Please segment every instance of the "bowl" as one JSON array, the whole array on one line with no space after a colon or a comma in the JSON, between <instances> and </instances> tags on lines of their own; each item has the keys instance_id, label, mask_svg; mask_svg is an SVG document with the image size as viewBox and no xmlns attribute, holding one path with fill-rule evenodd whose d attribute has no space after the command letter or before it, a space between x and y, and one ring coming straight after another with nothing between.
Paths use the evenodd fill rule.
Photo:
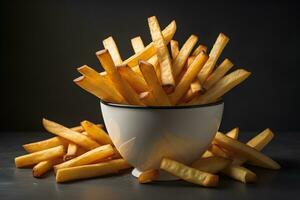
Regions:
<instances>
[{"instance_id":1,"label":"bowl","mask_svg":"<svg viewBox=\"0 0 300 200\"><path fill-rule=\"evenodd\" d=\"M205 105L183 106L164 106L158 107L125 105L109 103L101 101L101 108L104 121L107 130L115 146L125 160L126 160L135 168L131 174L138 177L141 172L151 169L159 169L162 158L166 157L180 162L189 165L201 156L208 147L219 128L222 118L224 103L220 101L210 104ZM160 180L169 180L175 178L163 172L160 176Z\"/></svg>"}]
</instances>

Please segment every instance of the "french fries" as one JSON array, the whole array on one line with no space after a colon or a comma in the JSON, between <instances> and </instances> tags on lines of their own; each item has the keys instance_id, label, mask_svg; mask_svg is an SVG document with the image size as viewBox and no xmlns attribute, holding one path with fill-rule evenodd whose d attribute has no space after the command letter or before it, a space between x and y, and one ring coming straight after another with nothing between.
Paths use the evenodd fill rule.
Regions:
<instances>
[{"instance_id":1,"label":"french fries","mask_svg":"<svg viewBox=\"0 0 300 200\"><path fill-rule=\"evenodd\" d=\"M227 133L226 134L227 136L237 140L238 139L239 129L238 127L233 129Z\"/></svg>"},{"instance_id":2,"label":"french fries","mask_svg":"<svg viewBox=\"0 0 300 200\"><path fill-rule=\"evenodd\" d=\"M110 138L106 132L102 129L97 126L91 122L86 120L85 120L81 122L81 125L87 133L88 135L89 136L100 144L113 144Z\"/></svg>"},{"instance_id":3,"label":"french fries","mask_svg":"<svg viewBox=\"0 0 300 200\"><path fill-rule=\"evenodd\" d=\"M103 39L103 44L104 48L108 50L111 56L114 63L114 65L119 66L117 65L122 65L123 62L118 49L116 44L113 38L113 37L109 36L111 37L109 37L104 40Z\"/></svg>"},{"instance_id":4,"label":"french fries","mask_svg":"<svg viewBox=\"0 0 300 200\"><path fill-rule=\"evenodd\" d=\"M179 46L178 41L174 40L171 40L170 42L171 50L171 54L173 59L175 59L179 53Z\"/></svg>"},{"instance_id":5,"label":"french fries","mask_svg":"<svg viewBox=\"0 0 300 200\"><path fill-rule=\"evenodd\" d=\"M233 67L233 63L228 59L225 59L216 69L207 79L204 83L203 86L204 88L208 90L209 89L219 80Z\"/></svg>"},{"instance_id":6,"label":"french fries","mask_svg":"<svg viewBox=\"0 0 300 200\"><path fill-rule=\"evenodd\" d=\"M65 153L64 146L60 145L62 146L59 146L44 150L36 152L21 156L15 158L15 163L16 167L20 168L21 167L25 167L33 165L43 161L54 159L63 156Z\"/></svg>"},{"instance_id":7,"label":"french fries","mask_svg":"<svg viewBox=\"0 0 300 200\"><path fill-rule=\"evenodd\" d=\"M191 101L189 104L205 104L214 102L230 90L246 79L251 73L245 70L241 69L239 69L225 76L220 80L209 90L204 94Z\"/></svg>"},{"instance_id":8,"label":"french fries","mask_svg":"<svg viewBox=\"0 0 300 200\"><path fill-rule=\"evenodd\" d=\"M207 78L211 73L212 72L215 65L222 52L229 40L229 38L225 35L222 33L220 33L211 51L210 50L209 58L205 65L199 73L198 76L198 78L201 84L203 84Z\"/></svg>"},{"instance_id":9,"label":"french fries","mask_svg":"<svg viewBox=\"0 0 300 200\"><path fill-rule=\"evenodd\" d=\"M139 183L147 183L151 182L155 180L159 177L159 171L157 170L148 170L146 171L141 173L138 178Z\"/></svg>"},{"instance_id":10,"label":"french fries","mask_svg":"<svg viewBox=\"0 0 300 200\"><path fill-rule=\"evenodd\" d=\"M122 96L123 96L128 103L135 105L143 105L141 101L139 99L138 95L131 87L121 76L118 72L108 51L106 50L101 50L103 51L98 51L96 54L100 62L104 68L107 73L107 74L112 81L114 85Z\"/></svg>"},{"instance_id":11,"label":"french fries","mask_svg":"<svg viewBox=\"0 0 300 200\"><path fill-rule=\"evenodd\" d=\"M70 141L84 148L89 149L93 149L99 147L100 145L96 142L92 140L88 137L75 131L73 131L55 122L45 119L43 119L43 125L47 131Z\"/></svg>"},{"instance_id":12,"label":"french fries","mask_svg":"<svg viewBox=\"0 0 300 200\"><path fill-rule=\"evenodd\" d=\"M114 150L110 144L106 145L104 145L89 151L77 157L62 163L54 166L55 171L57 171L59 169L70 167L78 166L83 165L89 164L93 163L97 161L101 161L101 160L111 156L114 155Z\"/></svg>"},{"instance_id":13,"label":"french fries","mask_svg":"<svg viewBox=\"0 0 300 200\"><path fill-rule=\"evenodd\" d=\"M155 16L151 16L153 17L148 18L148 22L152 39L155 47L159 62L160 66L161 78L162 85L165 90L169 93L173 91L175 84L174 78L173 75L171 59L165 42L158 22Z\"/></svg>"},{"instance_id":14,"label":"french fries","mask_svg":"<svg viewBox=\"0 0 300 200\"><path fill-rule=\"evenodd\" d=\"M153 95L150 91L146 91L148 92L143 92L139 94L139 96L142 102L146 105L152 106L156 106L159 105L155 99Z\"/></svg>"},{"instance_id":15,"label":"french fries","mask_svg":"<svg viewBox=\"0 0 300 200\"><path fill-rule=\"evenodd\" d=\"M180 50L178 54L175 58L172 63L173 70L173 74L175 78L179 75L183 68L193 48L197 42L198 41L198 37L194 35L191 35L187 41L185 43Z\"/></svg>"},{"instance_id":16,"label":"french fries","mask_svg":"<svg viewBox=\"0 0 300 200\"><path fill-rule=\"evenodd\" d=\"M140 67L140 69L149 88L155 98L156 102L160 105L168 106L171 105L171 104L167 95L163 89L160 85L160 84L155 73L155 71L152 65L144 61L140 61L139 65Z\"/></svg>"},{"instance_id":17,"label":"french fries","mask_svg":"<svg viewBox=\"0 0 300 200\"><path fill-rule=\"evenodd\" d=\"M208 56L204 53L200 53L195 59L191 65L187 70L187 71L178 84L175 89L174 93L170 94L169 96L172 104L177 104L178 102L187 91L188 90L191 83L195 78L197 75L197 74L201 69L205 63L208 58Z\"/></svg>"},{"instance_id":18,"label":"french fries","mask_svg":"<svg viewBox=\"0 0 300 200\"><path fill-rule=\"evenodd\" d=\"M189 182L203 186L208 187L212 187L217 186L219 178L218 176L189 167L176 161L170 159L164 158L161 163L160 168L188 182Z\"/></svg>"},{"instance_id":19,"label":"french fries","mask_svg":"<svg viewBox=\"0 0 300 200\"><path fill-rule=\"evenodd\" d=\"M59 183L77 180L90 178L97 177L105 175L118 173L118 171L130 168L132 167L123 159L115 159L117 160L113 160L96 164L84 165L82 166L70 167L57 170L56 177L56 181Z\"/></svg>"},{"instance_id":20,"label":"french fries","mask_svg":"<svg viewBox=\"0 0 300 200\"><path fill-rule=\"evenodd\" d=\"M123 64L132 67L136 66L140 60L147 60L149 59L156 54L156 49L153 42L148 45L141 51L139 53L135 54L123 62ZM163 37L165 44L168 44L173 37L175 33L176 29L176 22L174 21L172 21L162 32Z\"/></svg>"},{"instance_id":21,"label":"french fries","mask_svg":"<svg viewBox=\"0 0 300 200\"><path fill-rule=\"evenodd\" d=\"M140 36L134 38L132 38L131 41L132 46L134 50L134 54L135 52L136 54L142 51L145 47L143 42Z\"/></svg>"},{"instance_id":22,"label":"french fries","mask_svg":"<svg viewBox=\"0 0 300 200\"><path fill-rule=\"evenodd\" d=\"M253 161L257 165L261 167L272 169L277 170L275 169L280 169L280 165L276 162L270 158L261 153L255 149L248 146L223 134L219 132L218 132L215 137L214 141L219 145L231 151L233 151L237 154L246 158L250 161Z\"/></svg>"},{"instance_id":23,"label":"french fries","mask_svg":"<svg viewBox=\"0 0 300 200\"><path fill-rule=\"evenodd\" d=\"M206 53L207 51L207 47L201 44L193 51L192 56L197 56L201 51L202 53L202 51Z\"/></svg>"}]
</instances>

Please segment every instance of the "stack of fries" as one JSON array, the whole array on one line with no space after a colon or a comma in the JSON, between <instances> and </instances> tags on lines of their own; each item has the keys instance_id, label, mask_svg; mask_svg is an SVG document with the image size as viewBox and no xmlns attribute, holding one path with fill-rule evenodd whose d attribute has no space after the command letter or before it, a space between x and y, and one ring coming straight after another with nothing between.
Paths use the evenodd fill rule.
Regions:
<instances>
[{"instance_id":1,"label":"stack of fries","mask_svg":"<svg viewBox=\"0 0 300 200\"><path fill-rule=\"evenodd\" d=\"M80 126L68 128L47 119L43 119L43 124L45 129L56 136L49 139L23 145L23 147L29 154L21 156L15 158L16 167L33 167L32 171L34 177L41 177L49 171L53 169L56 174L56 181L59 183L102 176L110 174L115 174L123 170L131 168L130 164L125 161L113 145L111 140L101 125L97 125L86 120L81 122ZM250 170L242 166L245 163L270 169L279 169L280 165L260 152L271 140L274 135L270 129L265 130L253 138L245 144L238 141L239 128L234 128L226 134L218 132L208 150L196 161L189 166L183 164L168 158L164 158L161 162L160 169L165 171L186 181L206 187L213 187L218 185L219 179L218 173L228 176L236 180L244 183L255 182L257 178L256 174ZM138 179L140 183L147 183L159 179L159 169L151 169L141 173Z\"/></svg>"},{"instance_id":2,"label":"stack of fries","mask_svg":"<svg viewBox=\"0 0 300 200\"><path fill-rule=\"evenodd\" d=\"M85 64L77 70L83 75L73 80L77 85L106 102L111 102L121 104L129 104L143 106L159 106L192 105L205 104L212 103L220 99L223 95L243 81L251 74L243 69L238 69L228 74L227 73L234 65L229 59L225 59L216 67L218 59L229 40L227 36L222 33L220 33L208 56L207 47L200 43L196 48L198 37L192 34L180 48L177 40L172 40L176 30L176 22L172 21L162 32L156 17L153 16L147 19L152 39L151 43L145 46L140 36L131 39L131 43L135 54L125 60L122 59L116 44L113 38L109 37L103 41L104 49L95 53L105 71L99 73ZM168 46L169 42L171 53L169 53Z\"/></svg>"}]
</instances>

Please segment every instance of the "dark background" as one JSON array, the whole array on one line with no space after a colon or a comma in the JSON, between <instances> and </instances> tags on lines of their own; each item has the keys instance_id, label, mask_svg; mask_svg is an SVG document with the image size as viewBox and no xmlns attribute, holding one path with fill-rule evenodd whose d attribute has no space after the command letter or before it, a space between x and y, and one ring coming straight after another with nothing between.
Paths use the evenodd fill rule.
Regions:
<instances>
[{"instance_id":1,"label":"dark background","mask_svg":"<svg viewBox=\"0 0 300 200\"><path fill-rule=\"evenodd\" d=\"M233 61L236 66L244 68L252 72L252 76L244 83L225 96L225 111L221 128L226 130L238 126L243 130L257 131L267 127L277 130L284 130L293 131L300 130L298 119L300 94L299 63L298 50L300 46L299 13L300 5L291 1L268 1L264 2L256 1L189 1L185 0L178 3L174 1L165 2L145 1L134 2L126 1L6 1L1 3L1 53L0 57L1 109L1 131L10 130L24 131L41 130L41 118L46 117L69 126L77 123L84 119L88 119L97 122L102 121L99 102L95 97L87 93L75 85L72 80L80 75L76 72L76 67L86 64L100 70L99 65L94 53L103 48L102 40L111 35L117 41L123 60L133 53L130 43L130 38L141 35L145 43L150 42L150 36L147 24L147 17L156 15L160 21L161 26L165 27L172 19L176 20L178 28L175 37L181 44L192 34L198 35L200 43L212 46L219 32L224 32L231 39L225 50L221 59L227 57Z\"/></svg>"}]
</instances>

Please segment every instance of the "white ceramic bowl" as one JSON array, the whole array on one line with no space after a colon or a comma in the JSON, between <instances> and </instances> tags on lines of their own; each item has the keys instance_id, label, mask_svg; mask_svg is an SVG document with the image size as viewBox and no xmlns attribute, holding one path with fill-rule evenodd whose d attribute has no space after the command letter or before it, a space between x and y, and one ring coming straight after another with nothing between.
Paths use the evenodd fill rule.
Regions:
<instances>
[{"instance_id":1,"label":"white ceramic bowl","mask_svg":"<svg viewBox=\"0 0 300 200\"><path fill-rule=\"evenodd\" d=\"M120 153L135 169L133 175L138 176L140 172L150 169L158 169L162 158L167 157L186 164L189 164L196 160L207 148L219 128L222 118L224 103L220 101L212 104L194 106L172 107L143 107L139 106L123 105L101 102L101 107L104 120L107 130L114 144ZM160 179L173 179L164 175Z\"/></svg>"}]
</instances>

